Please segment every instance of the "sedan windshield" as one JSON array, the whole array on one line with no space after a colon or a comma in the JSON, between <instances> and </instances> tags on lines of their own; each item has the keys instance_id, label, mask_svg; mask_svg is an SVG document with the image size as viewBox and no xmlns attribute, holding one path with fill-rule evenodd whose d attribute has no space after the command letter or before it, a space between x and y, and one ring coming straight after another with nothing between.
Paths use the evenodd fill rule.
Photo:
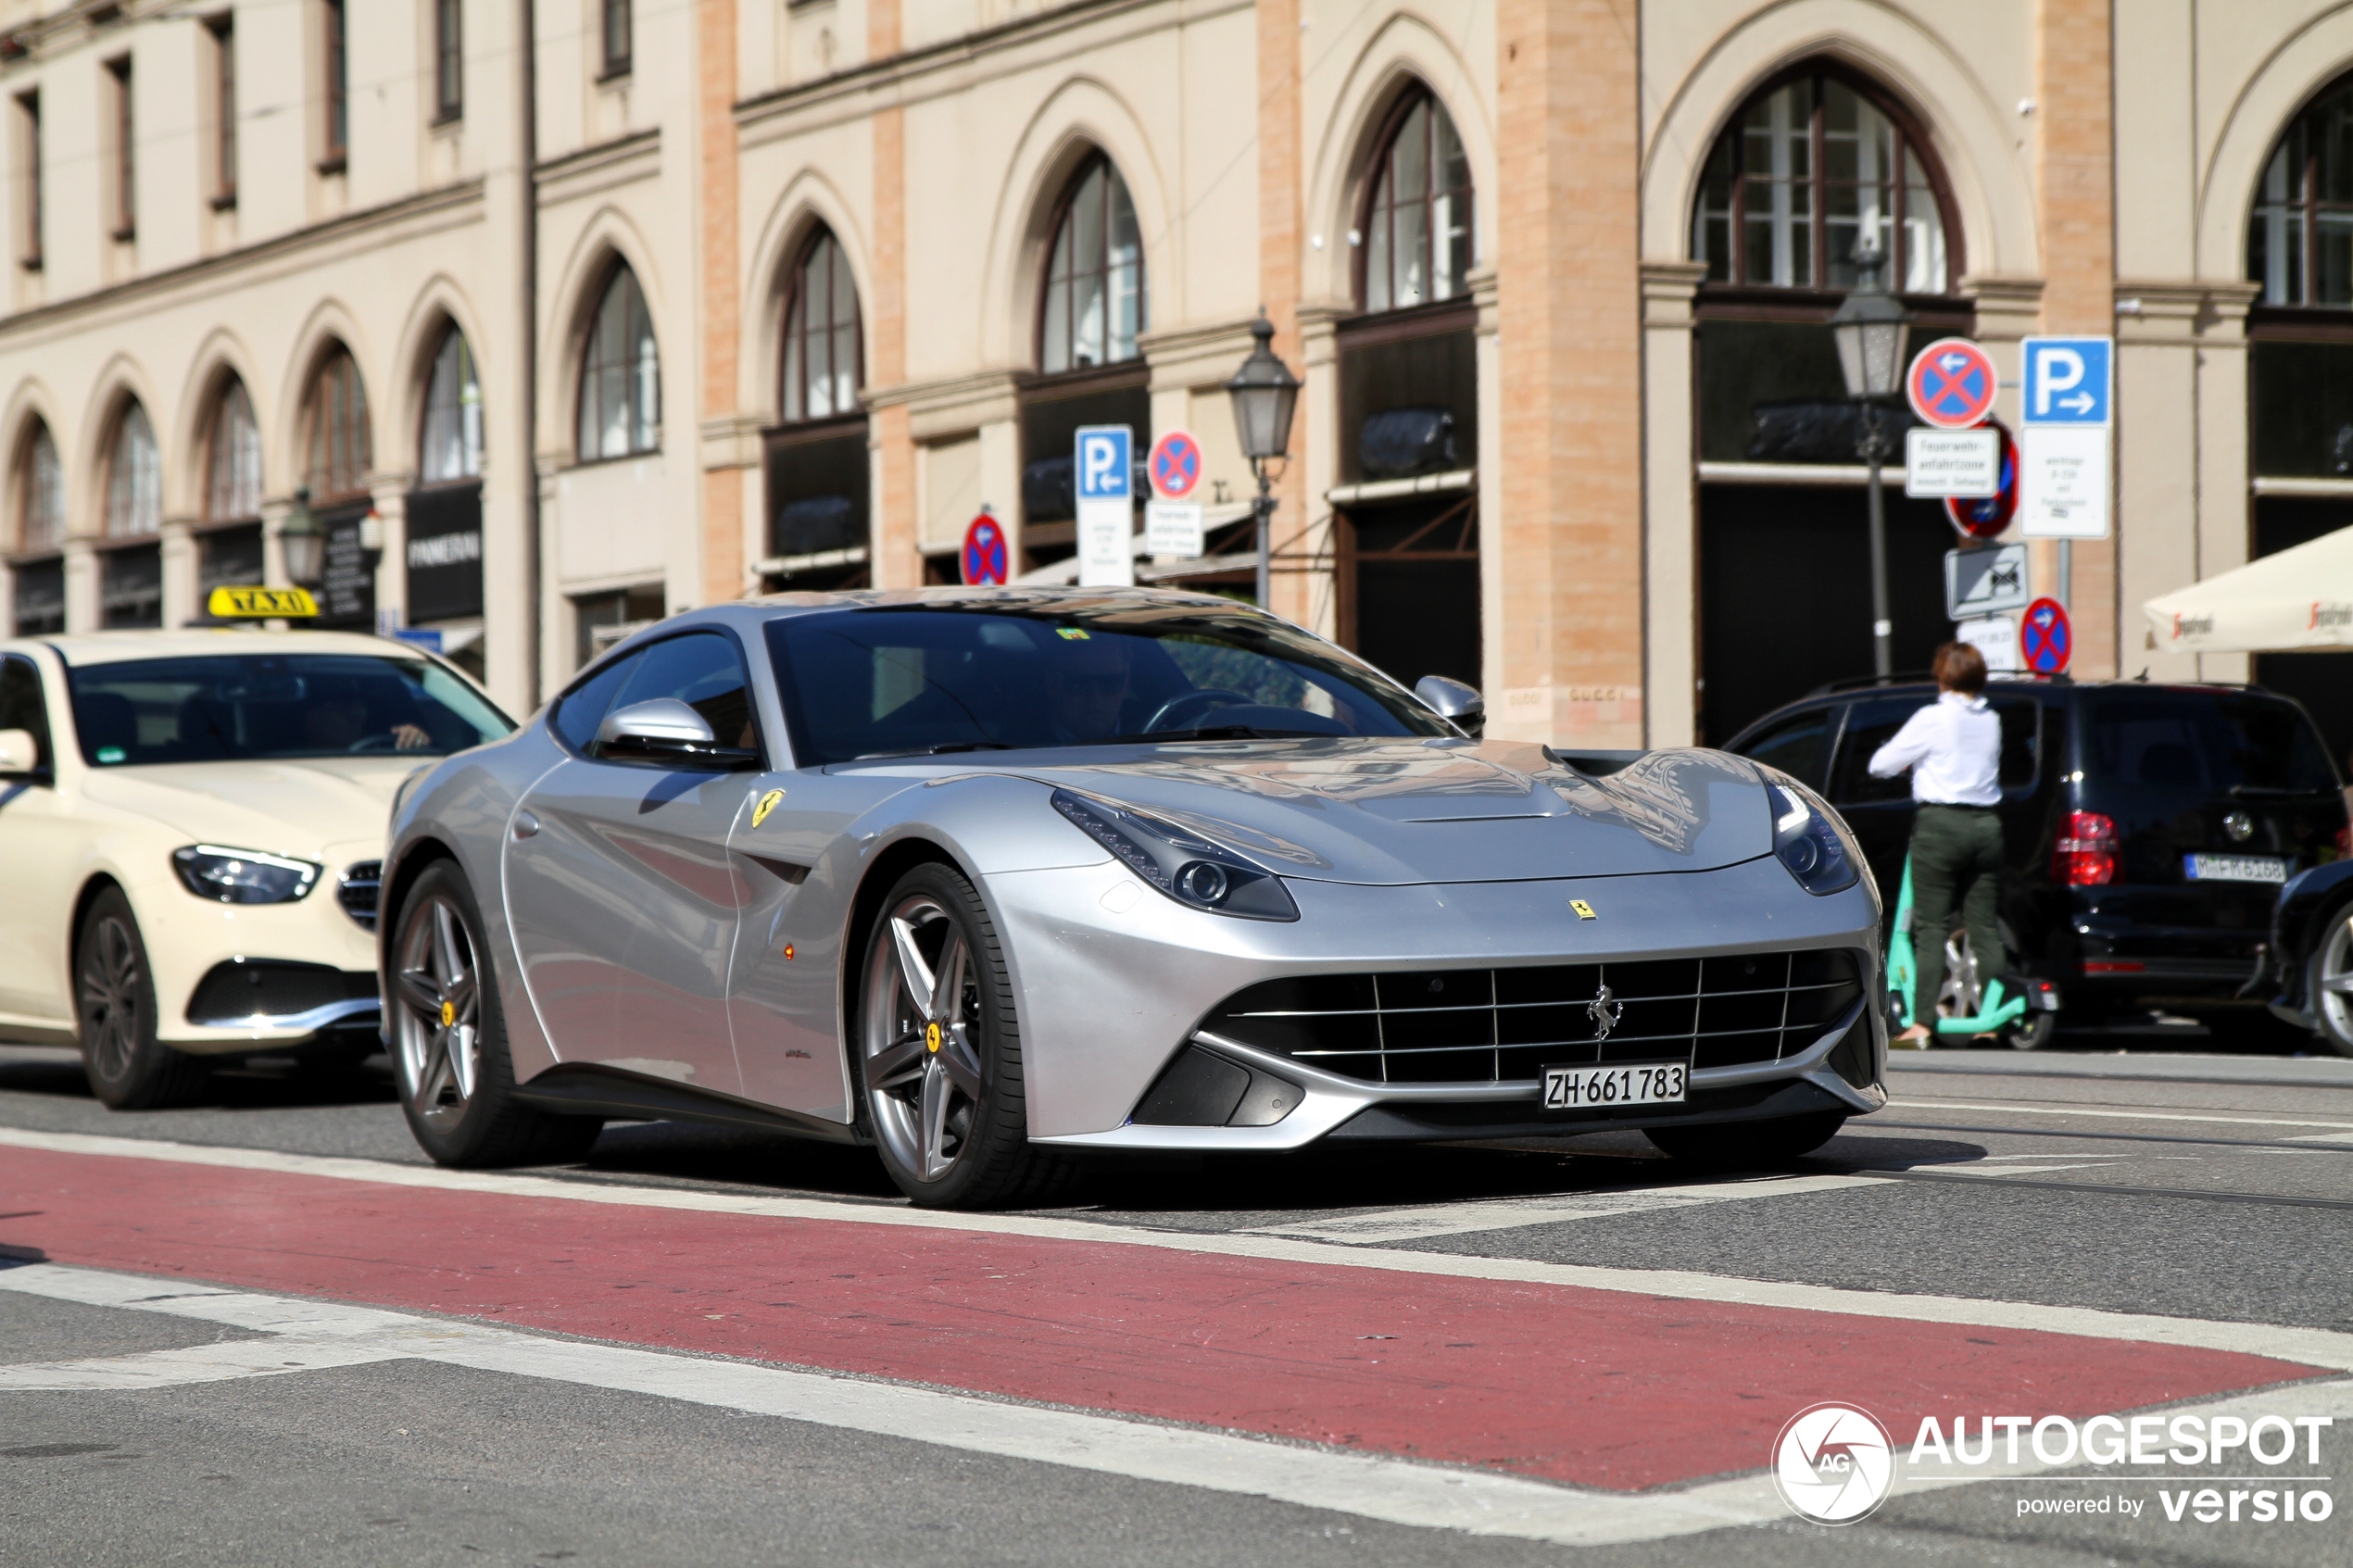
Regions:
<instances>
[{"instance_id":1,"label":"sedan windshield","mask_svg":"<svg viewBox=\"0 0 2353 1568\"><path fill-rule=\"evenodd\" d=\"M1440 736L1453 731L1378 673L1302 633L1254 612L1205 606L1099 602L1070 605L893 607L805 615L770 621L766 635L785 689L797 758L805 766L875 758L1157 740L1299 736Z\"/></svg>"},{"instance_id":2,"label":"sedan windshield","mask_svg":"<svg viewBox=\"0 0 2353 1568\"><path fill-rule=\"evenodd\" d=\"M210 655L88 665L70 671L71 700L82 754L92 767L372 754L444 755L499 738L511 731L512 723L464 681L436 665L409 658L323 653Z\"/></svg>"}]
</instances>

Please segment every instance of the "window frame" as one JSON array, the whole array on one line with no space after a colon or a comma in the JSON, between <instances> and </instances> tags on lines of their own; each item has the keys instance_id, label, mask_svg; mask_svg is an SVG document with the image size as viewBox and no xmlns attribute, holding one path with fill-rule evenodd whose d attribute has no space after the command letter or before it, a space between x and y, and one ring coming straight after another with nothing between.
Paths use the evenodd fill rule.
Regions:
<instances>
[{"instance_id":1,"label":"window frame","mask_svg":"<svg viewBox=\"0 0 2353 1568\"><path fill-rule=\"evenodd\" d=\"M349 125L347 22L346 0L320 0L321 91L321 153L316 167L321 175L341 174L347 170Z\"/></svg>"},{"instance_id":2,"label":"window frame","mask_svg":"<svg viewBox=\"0 0 2353 1568\"><path fill-rule=\"evenodd\" d=\"M44 267L45 182L41 91L37 86L15 95L18 165L21 190L19 218L23 227L19 252L19 268L28 272L40 272Z\"/></svg>"},{"instance_id":3,"label":"window frame","mask_svg":"<svg viewBox=\"0 0 2353 1568\"><path fill-rule=\"evenodd\" d=\"M212 116L212 192L208 201L215 211L235 208L238 192L237 169L238 155L234 12L225 12L202 23L213 52Z\"/></svg>"},{"instance_id":4,"label":"window frame","mask_svg":"<svg viewBox=\"0 0 2353 1568\"><path fill-rule=\"evenodd\" d=\"M1761 99L1805 80L1834 81L1853 92L1890 122L1897 136L1895 172L1888 182L1894 195L1893 225L1898 247L1886 262L1886 278L1901 279L1907 182L1903 178L1903 154L1918 157L1937 210L1945 257L1943 288L1929 292L1889 290L1915 299L1953 298L1958 280L1967 274L1966 241L1949 176L1924 120L1881 82L1836 60L1816 57L1793 64L1763 80L1741 97L1709 143L1696 169L1697 179L1683 215L1685 259L1707 265L1695 240L1708 168L1727 139L1743 138L1743 119ZM1816 281L1806 285L1752 282L1744 277L1746 176L1736 161L1732 176L1732 202L1727 216L1730 247L1726 279L1703 278L1700 291L1841 298L1850 290L1827 282L1829 207L1821 99L1818 94L1809 120L1809 234Z\"/></svg>"},{"instance_id":5,"label":"window frame","mask_svg":"<svg viewBox=\"0 0 2353 1568\"><path fill-rule=\"evenodd\" d=\"M45 420L35 415L29 422L29 427L19 438L17 456L17 470L12 486L16 511L9 556L16 558L45 558L57 554L63 546L68 525L64 495L65 474L56 444ZM52 519L55 531L37 544L28 540L38 475L38 452L46 446L49 470L55 484L56 512Z\"/></svg>"},{"instance_id":6,"label":"window frame","mask_svg":"<svg viewBox=\"0 0 2353 1568\"><path fill-rule=\"evenodd\" d=\"M2298 186L2304 194L2284 206L2294 214L2300 229L2296 257L2301 298L2286 302L2270 299L2267 281L2255 275L2253 250L2257 225L2263 221L2266 206L2262 189L2271 166L2290 138L2337 99L2353 97L2353 72L2345 72L2324 84L2285 119L2268 148L2251 192L2244 252L2246 280L2260 289L2250 311L2308 313L2353 311L2353 294L2341 303L2313 299L2319 243L2319 217L2324 210L2342 214L2353 224L2353 202L2322 200L2318 194L2319 137L2309 135Z\"/></svg>"},{"instance_id":7,"label":"window frame","mask_svg":"<svg viewBox=\"0 0 2353 1568\"><path fill-rule=\"evenodd\" d=\"M362 376L348 345L337 341L320 357L307 383L304 412L303 473L310 506L318 508L371 496L369 478L373 470L371 411ZM351 487L341 490L330 486L336 474L333 446L338 433L326 431L323 421L340 411L345 426L339 433L354 465L350 472ZM327 395L331 377L345 365L349 368L349 389L353 395L338 410L330 407Z\"/></svg>"},{"instance_id":8,"label":"window frame","mask_svg":"<svg viewBox=\"0 0 2353 1568\"><path fill-rule=\"evenodd\" d=\"M160 453L152 420L139 398L131 395L117 409L109 430L101 530L102 539L108 544L149 541L158 536L161 520L161 472ZM150 472L143 476L133 471L125 479L125 443L131 439L134 417L145 432L145 463ZM139 510L143 491L154 499L153 521L143 527L120 527L120 515Z\"/></svg>"},{"instance_id":9,"label":"window frame","mask_svg":"<svg viewBox=\"0 0 2353 1568\"><path fill-rule=\"evenodd\" d=\"M438 128L462 119L464 92L463 0L432 0L434 113L431 124Z\"/></svg>"},{"instance_id":10,"label":"window frame","mask_svg":"<svg viewBox=\"0 0 2353 1568\"><path fill-rule=\"evenodd\" d=\"M778 365L780 424L797 426L864 415L863 313L856 280L849 266L846 249L830 228L820 225L799 248L798 258L788 272ZM828 364L837 365L831 353L845 327L850 346L849 407L832 408L822 414L811 412L809 345L812 338L828 340ZM827 250L840 262L829 282L848 284L849 308L846 321L840 312L837 294L829 286L830 313L825 326L812 332L806 319L811 266ZM798 352L799 385L795 386L796 348Z\"/></svg>"},{"instance_id":11,"label":"window frame","mask_svg":"<svg viewBox=\"0 0 2353 1568\"><path fill-rule=\"evenodd\" d=\"M582 329L580 358L575 383L573 432L576 463L583 464L630 459L658 454L663 449L661 355L658 331L653 327L650 306L633 267L623 258L616 257L594 295ZM592 390L605 363L598 358L598 341L608 300L625 277L634 293L652 357L652 405L649 418L639 405L641 373L633 350L624 357L623 395L628 405L628 435L623 450L609 453L584 442ZM651 432L644 445L637 445L639 431ZM624 324L624 335L634 342Z\"/></svg>"},{"instance_id":12,"label":"window frame","mask_svg":"<svg viewBox=\"0 0 2353 1568\"><path fill-rule=\"evenodd\" d=\"M137 210L135 102L132 56L126 53L102 62L110 100L108 159L112 220L109 237L120 245L135 241Z\"/></svg>"},{"instance_id":13,"label":"window frame","mask_svg":"<svg viewBox=\"0 0 2353 1568\"><path fill-rule=\"evenodd\" d=\"M1412 86L1401 92L1380 121L1357 211L1352 270L1353 297L1359 313L1384 314L1467 300L1470 291L1466 279L1479 265L1477 182L1469 169L1467 147L1465 151L1466 213L1465 226L1469 239L1470 257L1454 292L1406 305L1392 301L1378 308L1370 304L1372 235L1381 193L1387 186L1393 152L1415 108L1426 104L1445 117L1449 125L1457 125L1441 96L1427 83L1416 80ZM1424 231L1431 266L1426 275L1433 276L1437 246L1433 226ZM1434 204L1436 192L1427 189L1421 201L1426 209ZM1396 254L1392 236L1390 257L1393 273ZM1459 128L1453 132L1458 145L1462 143Z\"/></svg>"},{"instance_id":14,"label":"window frame","mask_svg":"<svg viewBox=\"0 0 2353 1568\"><path fill-rule=\"evenodd\" d=\"M1148 362L1141 340L1150 332L1150 276L1139 213L1137 217L1135 349L1128 355L1111 358L1111 223L1107 184L1101 265L1089 275L1073 270L1066 280L1074 285L1082 275L1099 276L1104 280L1104 358L1088 364L1076 360L1076 320L1069 323L1068 345L1069 362L1057 369L1047 365L1048 327L1053 307L1055 254L1086 183L1101 169L1126 194L1130 214L1135 214L1134 193L1108 151L1096 146L1082 158L1065 180L1052 209L1041 257L1032 361L1043 376L1093 374Z\"/></svg>"},{"instance_id":15,"label":"window frame","mask_svg":"<svg viewBox=\"0 0 2353 1568\"><path fill-rule=\"evenodd\" d=\"M479 366L466 333L454 320L446 320L427 367L418 429L418 483L421 487L479 483L486 452L486 435L482 429L484 414ZM458 473L434 475L430 453L434 440L435 398L443 359L454 343L459 351L452 377L456 396L449 412L457 422L456 443L459 455ZM476 425L473 441L469 444L465 428L466 390L469 383L473 387Z\"/></svg>"},{"instance_id":16,"label":"window frame","mask_svg":"<svg viewBox=\"0 0 2353 1568\"><path fill-rule=\"evenodd\" d=\"M603 82L629 76L634 69L634 6L631 0L598 0L599 65L597 80Z\"/></svg>"},{"instance_id":17,"label":"window frame","mask_svg":"<svg viewBox=\"0 0 2353 1568\"><path fill-rule=\"evenodd\" d=\"M204 512L206 524L243 524L259 521L262 486L260 432L249 394L239 377L232 374L224 378L212 401L212 411L207 426ZM221 464L223 458L223 431L232 414L233 400L244 406L245 420L252 437L252 507L251 510L222 510ZM234 451L226 454L233 463Z\"/></svg>"}]
</instances>

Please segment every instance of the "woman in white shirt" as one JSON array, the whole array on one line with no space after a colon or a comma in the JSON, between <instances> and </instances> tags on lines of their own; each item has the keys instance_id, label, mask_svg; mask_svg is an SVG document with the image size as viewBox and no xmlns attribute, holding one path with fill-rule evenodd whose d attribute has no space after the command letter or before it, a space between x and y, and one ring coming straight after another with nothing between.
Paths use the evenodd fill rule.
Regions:
<instances>
[{"instance_id":1,"label":"woman in white shirt","mask_svg":"<svg viewBox=\"0 0 2353 1568\"><path fill-rule=\"evenodd\" d=\"M1956 903L1960 907L1980 976L1994 976L2007 968L1996 921L1998 883L2003 859L1999 783L2000 721L1982 696L1987 671L1982 656L1973 645L1949 642L1938 648L1932 668L1940 688L1938 701L1917 711L1868 764L1873 777L1893 778L1911 769L1913 797L1918 805L1910 848L1916 978L1911 1022L1897 1043L1926 1047L1944 972L1944 940Z\"/></svg>"}]
</instances>

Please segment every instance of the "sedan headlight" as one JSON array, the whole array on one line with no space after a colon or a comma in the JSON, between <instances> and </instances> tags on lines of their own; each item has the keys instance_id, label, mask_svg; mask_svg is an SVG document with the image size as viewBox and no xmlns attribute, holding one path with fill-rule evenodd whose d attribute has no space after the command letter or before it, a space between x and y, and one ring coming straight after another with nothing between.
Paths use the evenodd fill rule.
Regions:
<instances>
[{"instance_id":1,"label":"sedan headlight","mask_svg":"<svg viewBox=\"0 0 2353 1568\"><path fill-rule=\"evenodd\" d=\"M1167 820L1147 815L1133 809L1057 789L1051 797L1054 808L1163 894L1189 908L1248 919L1288 922L1299 919L1299 910L1280 879L1233 851Z\"/></svg>"},{"instance_id":2,"label":"sedan headlight","mask_svg":"<svg viewBox=\"0 0 2353 1568\"><path fill-rule=\"evenodd\" d=\"M1859 880L1861 858L1843 825L1823 803L1794 785L1775 783L1768 786L1774 812L1774 853L1808 893L1822 897L1847 889Z\"/></svg>"},{"instance_id":3,"label":"sedan headlight","mask_svg":"<svg viewBox=\"0 0 2353 1568\"><path fill-rule=\"evenodd\" d=\"M321 869L319 864L261 852L208 845L180 847L173 855L174 868L185 886L198 897L223 903L255 905L288 902L302 899L319 880Z\"/></svg>"}]
</instances>

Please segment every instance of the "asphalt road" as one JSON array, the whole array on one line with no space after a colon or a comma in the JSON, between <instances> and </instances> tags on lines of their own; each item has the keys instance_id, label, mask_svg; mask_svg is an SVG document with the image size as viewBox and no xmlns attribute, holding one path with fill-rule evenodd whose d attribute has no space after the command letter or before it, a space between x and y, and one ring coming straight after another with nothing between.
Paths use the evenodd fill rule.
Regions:
<instances>
[{"instance_id":1,"label":"asphalt road","mask_svg":"<svg viewBox=\"0 0 2353 1568\"><path fill-rule=\"evenodd\" d=\"M1791 1178L1700 1182L1627 1134L1548 1145L1106 1166L1066 1210L944 1229L916 1225L864 1155L747 1135L616 1124L581 1166L453 1185L416 1154L378 1064L333 1077L263 1067L217 1076L207 1106L132 1117L95 1106L63 1054L0 1047L0 1563L1360 1563L2353 1562L2352 1491L2334 1478L2353 1435L2353 1063L2233 1052L2231 1037L2134 1042L2198 1048L1900 1055L1888 1110L1856 1123ZM1775 1430L1811 1399L1869 1398L1906 1449L1921 1409L1966 1416L2089 1410L2337 1413L2292 1466L2056 1467L1937 1487L1912 1467L1869 1519L1833 1530L1791 1515L1760 1475ZM2277 1474L2330 1499L2331 1517L2286 1524L2165 1518L2195 1477ZM2071 1497L2108 1512L2021 1514Z\"/></svg>"}]
</instances>

